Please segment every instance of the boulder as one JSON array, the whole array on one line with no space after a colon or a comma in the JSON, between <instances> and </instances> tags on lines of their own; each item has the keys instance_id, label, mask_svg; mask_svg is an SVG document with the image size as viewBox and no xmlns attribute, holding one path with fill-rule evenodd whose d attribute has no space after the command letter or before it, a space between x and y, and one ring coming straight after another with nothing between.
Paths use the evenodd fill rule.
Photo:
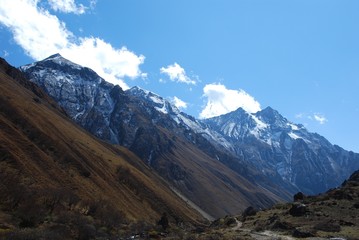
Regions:
<instances>
[{"instance_id":1,"label":"boulder","mask_svg":"<svg viewBox=\"0 0 359 240\"><path fill-rule=\"evenodd\" d=\"M305 197L305 195L301 192L297 192L299 193L296 193L293 197L294 202L301 201L303 201Z\"/></svg>"},{"instance_id":2,"label":"boulder","mask_svg":"<svg viewBox=\"0 0 359 240\"><path fill-rule=\"evenodd\" d=\"M307 238L314 237L314 234L310 232L305 231L297 229L295 229L292 234L293 237L298 238Z\"/></svg>"},{"instance_id":3,"label":"boulder","mask_svg":"<svg viewBox=\"0 0 359 240\"><path fill-rule=\"evenodd\" d=\"M292 230L294 228L292 224L284 221L282 221L278 219L279 220L275 221L272 227L272 230L280 230L278 231L285 230Z\"/></svg>"},{"instance_id":4,"label":"boulder","mask_svg":"<svg viewBox=\"0 0 359 240\"><path fill-rule=\"evenodd\" d=\"M304 204L300 204L294 203L289 211L289 214L295 217L304 216L307 212L307 206Z\"/></svg>"},{"instance_id":5,"label":"boulder","mask_svg":"<svg viewBox=\"0 0 359 240\"><path fill-rule=\"evenodd\" d=\"M338 223L330 221L326 221L328 222L321 222L315 225L314 228L316 230L327 232L337 232L341 231L341 227Z\"/></svg>"}]
</instances>

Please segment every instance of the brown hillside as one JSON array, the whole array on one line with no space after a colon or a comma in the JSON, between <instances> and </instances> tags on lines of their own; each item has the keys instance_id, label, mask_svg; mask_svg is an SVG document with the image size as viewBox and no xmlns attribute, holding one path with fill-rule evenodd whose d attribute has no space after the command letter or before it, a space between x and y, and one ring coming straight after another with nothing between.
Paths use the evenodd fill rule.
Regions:
<instances>
[{"instance_id":1,"label":"brown hillside","mask_svg":"<svg viewBox=\"0 0 359 240\"><path fill-rule=\"evenodd\" d=\"M163 212L168 213L170 221L197 223L203 221L202 216L183 201L155 174L134 155L129 151L120 147L114 147L96 139L69 120L57 105L37 87L22 78L21 74L7 64L2 59L0 75L0 234L20 227L37 227L55 223L67 229L69 237L77 233L70 227L61 225L60 216L67 214L67 218L74 214L88 223L93 224L96 228L101 225L112 226L120 222L137 221L143 220L154 224L160 217ZM109 219L114 220L112 225L108 223ZM68 218L65 222L71 222Z\"/></svg>"}]
</instances>

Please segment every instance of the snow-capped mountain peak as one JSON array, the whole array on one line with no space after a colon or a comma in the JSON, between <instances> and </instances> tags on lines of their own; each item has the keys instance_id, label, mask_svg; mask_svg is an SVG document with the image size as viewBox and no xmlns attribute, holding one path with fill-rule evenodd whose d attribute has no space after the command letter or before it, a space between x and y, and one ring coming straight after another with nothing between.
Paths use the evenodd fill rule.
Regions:
<instances>
[{"instance_id":1,"label":"snow-capped mountain peak","mask_svg":"<svg viewBox=\"0 0 359 240\"><path fill-rule=\"evenodd\" d=\"M275 110L270 107L268 107L256 113L249 113L241 108L229 113L216 117L204 120L203 121L211 126L212 128L230 138L238 140L244 139L248 137L253 137L269 145L274 145L279 141L280 133L286 133L294 139L305 138L307 131L302 125L290 122Z\"/></svg>"},{"instance_id":2,"label":"snow-capped mountain peak","mask_svg":"<svg viewBox=\"0 0 359 240\"><path fill-rule=\"evenodd\" d=\"M35 66L39 64L46 66L49 64L55 64L61 66L65 66L80 70L80 69L85 68L63 57L58 53L57 53L53 55L52 55L45 59L41 61L32 63L27 65L21 66L20 69L22 71L26 71L30 68Z\"/></svg>"},{"instance_id":3,"label":"snow-capped mountain peak","mask_svg":"<svg viewBox=\"0 0 359 240\"><path fill-rule=\"evenodd\" d=\"M20 70L24 72L32 72L37 75L42 79L50 77L60 82L64 82L76 83L85 81L90 82L93 84L99 84L105 80L101 78L98 74L91 69L80 65L73 62L63 57L57 53L41 61L36 62L26 65L20 67ZM36 71L31 70L36 68ZM51 69L51 72L48 70Z\"/></svg>"},{"instance_id":4,"label":"snow-capped mountain peak","mask_svg":"<svg viewBox=\"0 0 359 240\"><path fill-rule=\"evenodd\" d=\"M287 119L282 116L279 112L270 107L266 107L266 108L254 114L264 122L270 125L273 125L280 126L284 127L288 121L287 120Z\"/></svg>"},{"instance_id":5,"label":"snow-capped mountain peak","mask_svg":"<svg viewBox=\"0 0 359 240\"><path fill-rule=\"evenodd\" d=\"M110 96L110 92L114 86L103 79L92 70L74 63L64 58L59 54L54 54L44 60L20 67L21 71L25 72L29 80L40 86L62 106L66 109L70 117L78 121L85 121L90 115L95 121L103 123L103 127L97 127L96 134L98 136L104 133L106 127L109 123L110 114L113 108L114 103ZM86 120L86 124L92 124L90 121ZM106 134L111 135L111 133Z\"/></svg>"},{"instance_id":6,"label":"snow-capped mountain peak","mask_svg":"<svg viewBox=\"0 0 359 240\"><path fill-rule=\"evenodd\" d=\"M61 55L61 54L57 53L53 55L52 55L47 58L43 60L44 62L49 61L51 61L58 64L63 66L66 65L71 65L79 69L84 67L77 64L76 64L65 58Z\"/></svg>"},{"instance_id":7,"label":"snow-capped mountain peak","mask_svg":"<svg viewBox=\"0 0 359 240\"><path fill-rule=\"evenodd\" d=\"M132 95L136 96L145 100L148 102L152 103L154 108L158 111L164 114L178 114L181 112L180 111L176 106L172 105L169 101L158 95L152 92L143 89L137 86L136 86L125 91L128 93Z\"/></svg>"},{"instance_id":8,"label":"snow-capped mountain peak","mask_svg":"<svg viewBox=\"0 0 359 240\"><path fill-rule=\"evenodd\" d=\"M207 123L211 126L217 131L221 132L226 136L231 138L240 139L246 136L250 136L251 135L259 139L261 138L262 132L268 128L268 124L254 114L248 112L241 108L234 111L220 116L207 119L203 120L203 122Z\"/></svg>"}]
</instances>

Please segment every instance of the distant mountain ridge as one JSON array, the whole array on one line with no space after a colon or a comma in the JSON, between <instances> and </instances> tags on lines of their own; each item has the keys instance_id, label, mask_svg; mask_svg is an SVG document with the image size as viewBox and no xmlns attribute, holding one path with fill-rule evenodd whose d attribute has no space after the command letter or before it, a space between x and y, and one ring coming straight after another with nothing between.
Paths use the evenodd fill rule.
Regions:
<instances>
[{"instance_id":1,"label":"distant mountain ridge","mask_svg":"<svg viewBox=\"0 0 359 240\"><path fill-rule=\"evenodd\" d=\"M193 175L188 175L191 170L184 166L189 163L193 168L194 160L188 163L188 158L208 160L210 164L220 164L226 166L223 170L225 175L234 173L237 179L244 179L255 185L254 189L265 189L268 195L262 203L258 199L253 203L264 206L276 199L287 199L289 194L300 190L307 193L318 193L338 185L350 175L352 171L359 168L359 155L331 144L324 138L317 134L309 133L302 125L291 123L276 111L269 107L251 115L242 109L211 119L199 120L180 111L160 96L137 87L124 91L118 86L114 86L102 79L93 71L73 63L56 54L42 61L20 67L27 77L42 88L60 104L75 121L96 136L109 142L127 147L134 152L145 162L157 171L200 205L199 192L195 198L190 187ZM235 184L233 179L216 172L217 177L233 188L241 185ZM233 200L233 205L225 213L233 211L238 200ZM213 171L209 166L207 170L202 167L201 171ZM215 205L209 204L203 208L209 209ZM275 194L271 198L269 193ZM187 146L185 150L182 146Z\"/></svg>"}]
</instances>

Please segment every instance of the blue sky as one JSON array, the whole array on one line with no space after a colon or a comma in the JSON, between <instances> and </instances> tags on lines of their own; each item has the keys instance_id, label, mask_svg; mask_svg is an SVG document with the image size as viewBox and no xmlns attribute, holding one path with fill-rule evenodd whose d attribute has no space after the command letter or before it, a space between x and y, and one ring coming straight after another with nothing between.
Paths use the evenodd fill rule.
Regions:
<instances>
[{"instance_id":1,"label":"blue sky","mask_svg":"<svg viewBox=\"0 0 359 240\"><path fill-rule=\"evenodd\" d=\"M270 105L293 123L303 123L310 131L319 133L332 142L348 150L359 151L359 93L359 1L355 0L198 0L184 0L178 1L156 0L0 0L0 55L14 65L18 66L42 59L57 52L75 62L92 68L108 81L118 84L126 89L135 85L154 92L172 101L183 111L196 117L208 117L229 112L240 106L253 113Z\"/></svg>"}]
</instances>

